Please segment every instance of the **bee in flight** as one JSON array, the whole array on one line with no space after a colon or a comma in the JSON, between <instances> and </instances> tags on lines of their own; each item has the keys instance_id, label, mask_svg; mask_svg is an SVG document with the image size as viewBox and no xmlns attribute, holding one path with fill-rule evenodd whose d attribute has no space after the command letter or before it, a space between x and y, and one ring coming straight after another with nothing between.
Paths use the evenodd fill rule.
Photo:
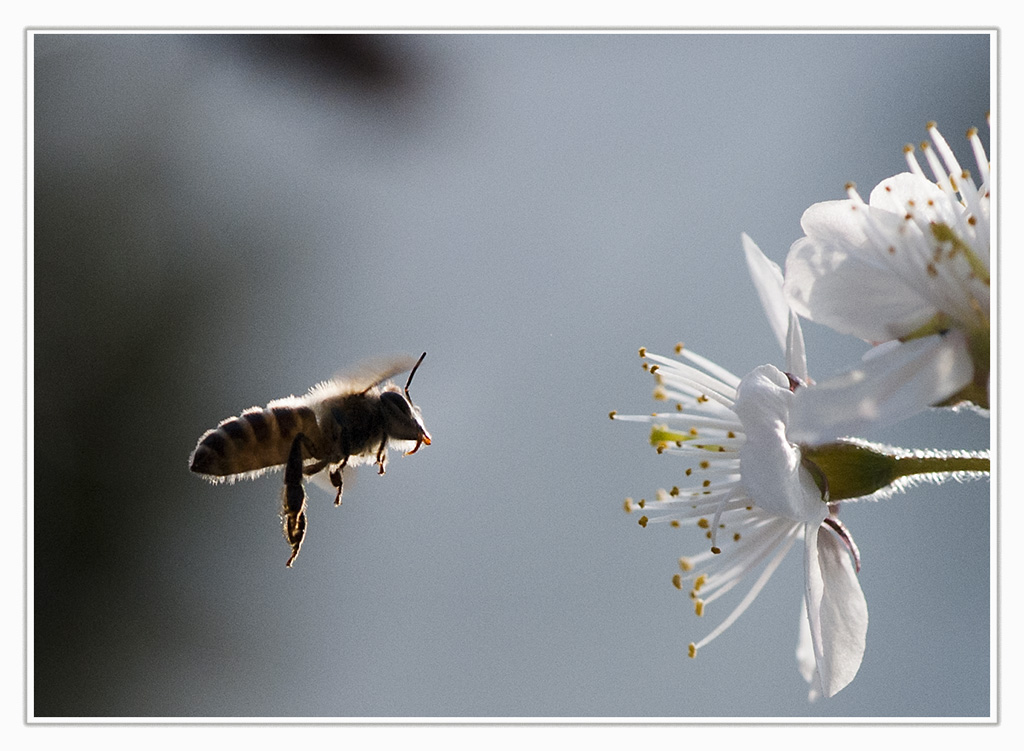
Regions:
<instances>
[{"instance_id":1,"label":"bee in flight","mask_svg":"<svg viewBox=\"0 0 1024 751\"><path fill-rule=\"evenodd\" d=\"M190 469L214 483L259 477L267 471L285 467L281 517L284 535L292 550L285 566L291 567L299 552L306 530L306 496L302 477L324 472L336 491L335 505L341 505L343 468L373 461L384 475L388 446L404 449L407 456L416 452L422 444L430 445L432 439L423 424L419 408L414 405L408 392L412 379L426 352L417 361L404 357L365 362L349 372L317 385L300 397L290 396L270 402L265 408L252 407L203 434L190 458ZM387 379L412 368L403 391Z\"/></svg>"}]
</instances>

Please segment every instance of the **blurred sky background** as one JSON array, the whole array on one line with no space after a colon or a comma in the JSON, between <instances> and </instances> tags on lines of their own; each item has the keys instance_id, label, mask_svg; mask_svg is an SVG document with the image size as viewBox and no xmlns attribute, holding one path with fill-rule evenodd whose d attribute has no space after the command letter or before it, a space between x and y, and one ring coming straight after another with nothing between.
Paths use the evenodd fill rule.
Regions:
<instances>
[{"instance_id":1,"label":"blurred sky background","mask_svg":"<svg viewBox=\"0 0 1024 751\"><path fill-rule=\"evenodd\" d=\"M974 164L962 134L974 124L989 143L991 41L987 34L416 34L374 36L49 34L32 35L33 257L34 413L32 663L35 715L77 717L982 717L990 715L990 483L918 487L879 504L844 504L843 518L859 545L870 618L867 651L857 678L835 698L810 704L794 658L802 583L801 555L794 550L747 612L693 661L685 650L724 619L742 593L695 618L690 599L671 585L677 558L702 547L695 531L639 526L621 503L673 485L681 466L651 450L643 426L611 422L606 415L655 409L636 348L668 353L678 341L741 375L763 362L783 363L742 262L741 231L781 265L809 204L839 197L852 180L865 196L879 180L905 169L902 145L925 138L925 122L935 120L965 164ZM225 417L307 387L370 355L429 352L411 389L435 441L410 458L393 453L386 477L363 468L336 509L327 493L311 487L308 537L292 571L278 518L281 477L213 487L187 471L198 436ZM991 424L976 414L930 413L863 438L914 448L986 448ZM811 373L822 380L861 356L866 345L809 323L805 325Z\"/></svg>"}]
</instances>

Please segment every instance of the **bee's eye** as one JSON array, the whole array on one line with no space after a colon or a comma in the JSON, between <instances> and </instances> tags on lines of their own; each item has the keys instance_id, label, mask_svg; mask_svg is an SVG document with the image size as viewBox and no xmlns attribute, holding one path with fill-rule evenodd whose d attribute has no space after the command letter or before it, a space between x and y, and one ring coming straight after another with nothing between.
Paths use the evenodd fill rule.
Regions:
<instances>
[{"instance_id":1,"label":"bee's eye","mask_svg":"<svg viewBox=\"0 0 1024 751\"><path fill-rule=\"evenodd\" d=\"M403 395L395 391L385 391L380 396L382 402L387 412L396 416L411 416L412 412L410 405Z\"/></svg>"},{"instance_id":2,"label":"bee's eye","mask_svg":"<svg viewBox=\"0 0 1024 751\"><path fill-rule=\"evenodd\" d=\"M422 441L429 444L429 438L422 424L417 411L401 393L394 391L388 391L381 394L382 411L387 433L391 438L398 440Z\"/></svg>"}]
</instances>

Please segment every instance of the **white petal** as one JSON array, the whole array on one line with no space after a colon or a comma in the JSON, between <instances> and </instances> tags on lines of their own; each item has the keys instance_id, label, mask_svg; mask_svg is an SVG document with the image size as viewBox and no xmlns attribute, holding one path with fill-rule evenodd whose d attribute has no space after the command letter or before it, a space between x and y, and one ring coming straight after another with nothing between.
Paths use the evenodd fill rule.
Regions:
<instances>
[{"instance_id":1,"label":"white petal","mask_svg":"<svg viewBox=\"0 0 1024 751\"><path fill-rule=\"evenodd\" d=\"M890 212L897 216L901 216L907 211L908 205L913 206L914 212L930 221L941 222L954 227L962 210L958 210L935 183L921 176L908 173L901 173L884 180L873 189L869 198L870 207Z\"/></svg>"},{"instance_id":2,"label":"white petal","mask_svg":"<svg viewBox=\"0 0 1024 751\"><path fill-rule=\"evenodd\" d=\"M813 703L821 694L821 686L816 663L806 605L806 597L801 602L798 630L798 639L796 654L798 669L803 678L809 685L808 701Z\"/></svg>"},{"instance_id":3,"label":"white petal","mask_svg":"<svg viewBox=\"0 0 1024 751\"><path fill-rule=\"evenodd\" d=\"M790 390L788 377L772 365L764 365L757 368L742 379L733 408L743 425L746 440L740 449L741 480L744 488L757 506L771 514L795 521L820 523L827 514L827 505L821 501L821 494L810 475L802 466L800 450L787 439L787 422L793 394Z\"/></svg>"},{"instance_id":4,"label":"white petal","mask_svg":"<svg viewBox=\"0 0 1024 751\"><path fill-rule=\"evenodd\" d=\"M789 326L785 351L786 368L788 373L796 376L805 383L810 382L804 341L798 315L790 309Z\"/></svg>"},{"instance_id":5,"label":"white petal","mask_svg":"<svg viewBox=\"0 0 1024 751\"><path fill-rule=\"evenodd\" d=\"M779 266L766 257L757 244L744 232L741 237L748 269L769 323L782 350L785 354L787 371L804 381L808 380L808 376L804 341L798 317L791 309L783 290L783 275Z\"/></svg>"},{"instance_id":6,"label":"white petal","mask_svg":"<svg viewBox=\"0 0 1024 751\"><path fill-rule=\"evenodd\" d=\"M805 444L822 443L838 437L861 434L874 427L895 423L945 399L961 390L972 379L973 367L965 335L959 329L906 342L890 342L875 348L856 367L837 377L797 390L791 403L788 433L790 440Z\"/></svg>"},{"instance_id":7,"label":"white petal","mask_svg":"<svg viewBox=\"0 0 1024 751\"><path fill-rule=\"evenodd\" d=\"M743 233L741 238L748 269L769 323L782 351L786 350L787 335L790 315L790 306L783 293L783 276L780 267L765 256L761 250L747 234Z\"/></svg>"},{"instance_id":8,"label":"white petal","mask_svg":"<svg viewBox=\"0 0 1024 751\"><path fill-rule=\"evenodd\" d=\"M784 291L790 305L799 315L837 330L873 342L884 341L905 335L922 325L938 311L893 271L884 258L877 255L872 243L866 237L858 211L868 210L862 205L855 210L852 200L819 202L806 210L801 221L806 237L796 240L787 256ZM894 214L890 216L895 222L900 218Z\"/></svg>"},{"instance_id":9,"label":"white petal","mask_svg":"<svg viewBox=\"0 0 1024 751\"><path fill-rule=\"evenodd\" d=\"M823 694L827 697L833 696L852 681L859 669L865 649L868 615L866 602L848 553L840 540L823 527L819 527L816 534L809 529L806 535L805 558L806 590L809 628Z\"/></svg>"}]
</instances>

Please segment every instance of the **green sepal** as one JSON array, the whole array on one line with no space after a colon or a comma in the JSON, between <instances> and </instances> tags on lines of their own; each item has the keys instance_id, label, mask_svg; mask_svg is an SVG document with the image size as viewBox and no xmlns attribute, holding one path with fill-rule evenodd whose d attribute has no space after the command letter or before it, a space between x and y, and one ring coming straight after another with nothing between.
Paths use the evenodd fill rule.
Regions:
<instances>
[{"instance_id":1,"label":"green sepal","mask_svg":"<svg viewBox=\"0 0 1024 751\"><path fill-rule=\"evenodd\" d=\"M802 462L821 491L823 500L833 502L870 495L891 485L902 478L918 475L949 475L957 473L990 473L990 458L986 455L955 452L927 454L908 452L901 449L892 450L900 453L889 453L885 447L850 441L838 441L829 444L801 447Z\"/></svg>"},{"instance_id":2,"label":"green sepal","mask_svg":"<svg viewBox=\"0 0 1024 751\"><path fill-rule=\"evenodd\" d=\"M836 442L823 445L802 448L802 460L806 469L809 462L818 470L810 472L822 493L823 500L832 502L869 495L893 483L900 476L896 458L872 447L846 442Z\"/></svg>"}]
</instances>

